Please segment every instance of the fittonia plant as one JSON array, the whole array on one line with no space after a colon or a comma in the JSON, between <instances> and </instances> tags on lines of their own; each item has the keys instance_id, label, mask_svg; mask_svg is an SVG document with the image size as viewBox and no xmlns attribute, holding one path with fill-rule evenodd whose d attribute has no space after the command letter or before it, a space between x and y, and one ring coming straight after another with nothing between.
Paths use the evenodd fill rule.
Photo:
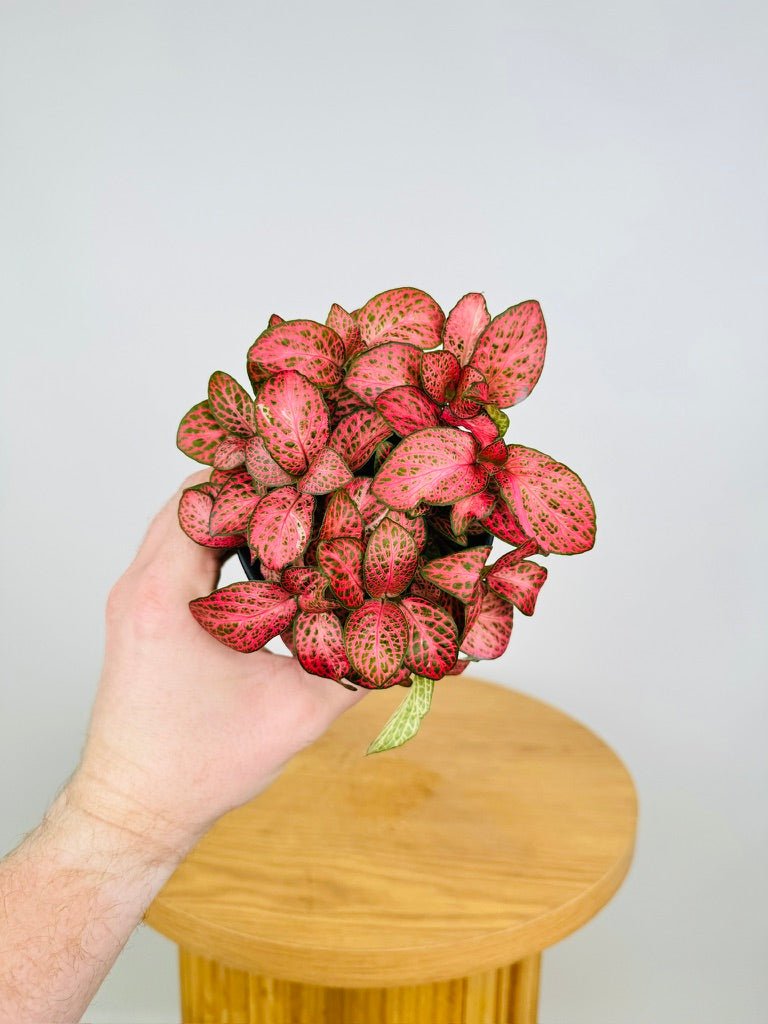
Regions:
<instances>
[{"instance_id":1,"label":"fittonia plant","mask_svg":"<svg viewBox=\"0 0 768 1024\"><path fill-rule=\"evenodd\" d=\"M233 584L190 602L193 616L214 638L242 653L254 652L279 635L308 672L348 685L379 689L401 684L412 689L369 751L389 749L412 737L429 705L435 680L461 673L472 660L498 658L509 644L514 609L531 616L548 571L531 556L587 552L595 541L595 510L579 476L547 454L503 440L509 422L504 410L527 398L542 372L547 334L539 303L526 300L491 318L481 293L466 294L446 316L432 297L413 287L381 292L352 314L334 303L325 324L305 319L285 321L275 314L248 351L247 368L255 399L228 374L217 370L210 378L207 398L185 414L178 431L178 448L199 462L214 467L209 481L183 491L178 519L188 536L204 546L249 550L254 579ZM493 537L513 548L490 565Z\"/></svg>"}]
</instances>

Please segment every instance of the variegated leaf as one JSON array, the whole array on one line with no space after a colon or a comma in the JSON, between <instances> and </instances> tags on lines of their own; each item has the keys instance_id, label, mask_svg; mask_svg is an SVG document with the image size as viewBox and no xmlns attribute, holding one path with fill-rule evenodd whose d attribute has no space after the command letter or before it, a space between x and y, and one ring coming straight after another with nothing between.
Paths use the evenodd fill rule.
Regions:
<instances>
[{"instance_id":1,"label":"variegated leaf","mask_svg":"<svg viewBox=\"0 0 768 1024\"><path fill-rule=\"evenodd\" d=\"M326 540L340 537L363 538L364 526L362 515L349 494L346 490L340 490L332 493L328 500L319 534L319 539Z\"/></svg>"},{"instance_id":2,"label":"variegated leaf","mask_svg":"<svg viewBox=\"0 0 768 1024\"><path fill-rule=\"evenodd\" d=\"M485 448L493 443L499 436L498 429L495 423L486 413L481 412L474 416L467 418L457 417L449 407L442 410L441 418L444 423L468 430L477 441L480 449Z\"/></svg>"},{"instance_id":3,"label":"variegated leaf","mask_svg":"<svg viewBox=\"0 0 768 1024\"><path fill-rule=\"evenodd\" d=\"M338 304L333 303L326 320L326 325L336 332L343 340L346 360L350 358L365 347L361 339L359 326L355 318Z\"/></svg>"},{"instance_id":4,"label":"variegated leaf","mask_svg":"<svg viewBox=\"0 0 768 1024\"><path fill-rule=\"evenodd\" d=\"M282 487L269 493L261 499L251 516L248 532L248 543L253 557L258 558L267 569L279 570L299 557L307 547L311 536L314 499L311 495L298 493L293 487Z\"/></svg>"},{"instance_id":5,"label":"variegated leaf","mask_svg":"<svg viewBox=\"0 0 768 1024\"><path fill-rule=\"evenodd\" d=\"M595 511L591 497L582 481L572 470L539 451L521 446L509 446L507 463L495 476L501 495L512 509L525 535L534 537L543 553L574 554L589 550L594 545L596 532Z\"/></svg>"},{"instance_id":6,"label":"variegated leaf","mask_svg":"<svg viewBox=\"0 0 768 1024\"><path fill-rule=\"evenodd\" d=\"M179 424L176 442L179 449L185 454L200 463L213 466L216 450L227 435L210 410L207 399L192 407L184 416Z\"/></svg>"},{"instance_id":7,"label":"variegated leaf","mask_svg":"<svg viewBox=\"0 0 768 1024\"><path fill-rule=\"evenodd\" d=\"M287 371L276 375L262 385L256 398L256 416L259 433L270 455L286 472L296 475L304 474L313 460L326 445L330 431L328 411L320 391L299 372Z\"/></svg>"},{"instance_id":8,"label":"variegated leaf","mask_svg":"<svg viewBox=\"0 0 768 1024\"><path fill-rule=\"evenodd\" d=\"M374 407L397 435L404 437L418 430L437 426L440 422L440 408L417 387L412 385L405 385L386 390L379 395Z\"/></svg>"},{"instance_id":9,"label":"variegated leaf","mask_svg":"<svg viewBox=\"0 0 768 1024\"><path fill-rule=\"evenodd\" d=\"M292 483L292 477L272 458L260 436L255 435L246 441L245 454L245 465L254 482L257 487L262 486L266 488L280 487Z\"/></svg>"},{"instance_id":10,"label":"variegated leaf","mask_svg":"<svg viewBox=\"0 0 768 1024\"><path fill-rule=\"evenodd\" d=\"M208 401L210 409L221 426L229 433L241 437L248 438L256 432L254 401L235 379L223 371L215 371L210 378L208 388Z\"/></svg>"},{"instance_id":11,"label":"variegated leaf","mask_svg":"<svg viewBox=\"0 0 768 1024\"><path fill-rule=\"evenodd\" d=\"M270 317L268 323L268 327L273 327L279 324L285 323L285 319L278 314L274 313Z\"/></svg>"},{"instance_id":12,"label":"variegated leaf","mask_svg":"<svg viewBox=\"0 0 768 1024\"><path fill-rule=\"evenodd\" d=\"M484 660L497 658L502 655L508 646L513 624L513 606L488 589L483 595L479 613L473 624L461 642L461 650L471 658Z\"/></svg>"},{"instance_id":13,"label":"variegated leaf","mask_svg":"<svg viewBox=\"0 0 768 1024\"><path fill-rule=\"evenodd\" d=\"M210 530L210 522L214 499L213 488L208 483L184 489L179 502L178 513L179 524L186 535L200 545L216 548L228 548L240 546L246 541L242 535L226 536L212 536Z\"/></svg>"},{"instance_id":14,"label":"variegated leaf","mask_svg":"<svg viewBox=\"0 0 768 1024\"><path fill-rule=\"evenodd\" d=\"M362 515L365 527L371 529L389 513L389 508L378 501L372 492L372 479L368 477L356 477L345 489Z\"/></svg>"},{"instance_id":15,"label":"variegated leaf","mask_svg":"<svg viewBox=\"0 0 768 1024\"><path fill-rule=\"evenodd\" d=\"M453 354L462 366L470 361L478 339L489 324L491 320L483 294L477 293L468 293L461 298L448 315L443 332L443 346L446 351Z\"/></svg>"},{"instance_id":16,"label":"variegated leaf","mask_svg":"<svg viewBox=\"0 0 768 1024\"><path fill-rule=\"evenodd\" d=\"M369 690L390 688L397 685L406 687L411 685L411 675L408 669L402 667L386 680L382 683L378 684L357 675L355 675L355 681L356 685Z\"/></svg>"},{"instance_id":17,"label":"variegated leaf","mask_svg":"<svg viewBox=\"0 0 768 1024\"><path fill-rule=\"evenodd\" d=\"M543 366L546 348L546 328L539 303L532 299L511 307L493 319L478 340L470 364L482 373L488 383L489 393L488 401L502 408L513 406L528 396L539 379Z\"/></svg>"},{"instance_id":18,"label":"variegated leaf","mask_svg":"<svg viewBox=\"0 0 768 1024\"><path fill-rule=\"evenodd\" d=\"M415 736L419 729L421 722L431 705L434 681L425 677L415 676L408 695L387 722L381 732L368 748L367 755L382 752L399 747Z\"/></svg>"},{"instance_id":19,"label":"variegated leaf","mask_svg":"<svg viewBox=\"0 0 768 1024\"><path fill-rule=\"evenodd\" d=\"M449 351L438 350L424 353L421 366L421 382L424 390L428 396L441 405L454 397L461 373L461 366L455 355Z\"/></svg>"},{"instance_id":20,"label":"variegated leaf","mask_svg":"<svg viewBox=\"0 0 768 1024\"><path fill-rule=\"evenodd\" d=\"M372 405L382 392L391 388L406 385L418 385L422 352L412 345L400 343L390 343L362 352L353 358L348 368L345 380L346 387L368 405Z\"/></svg>"},{"instance_id":21,"label":"variegated leaf","mask_svg":"<svg viewBox=\"0 0 768 1024\"><path fill-rule=\"evenodd\" d=\"M380 469L372 485L372 491L377 498L394 509L407 510L414 508L421 502L434 505L446 505L484 489L488 476L487 471L476 463L478 447L473 437L467 433L451 427L437 427L415 432L401 442Z\"/></svg>"},{"instance_id":22,"label":"variegated leaf","mask_svg":"<svg viewBox=\"0 0 768 1024\"><path fill-rule=\"evenodd\" d=\"M325 447L313 459L305 475L299 482L299 491L319 495L327 494L342 487L353 479L353 474L341 456L332 447Z\"/></svg>"},{"instance_id":23,"label":"variegated leaf","mask_svg":"<svg viewBox=\"0 0 768 1024\"><path fill-rule=\"evenodd\" d=\"M352 413L340 421L331 434L329 445L337 451L352 470L358 470L368 461L379 443L391 435L391 428L378 412L374 409L367 407Z\"/></svg>"},{"instance_id":24,"label":"variegated leaf","mask_svg":"<svg viewBox=\"0 0 768 1024\"><path fill-rule=\"evenodd\" d=\"M195 618L209 634L222 643L240 652L249 653L257 650L288 628L296 613L296 600L277 584L259 581L248 581L233 584L190 602L190 610Z\"/></svg>"},{"instance_id":25,"label":"variegated leaf","mask_svg":"<svg viewBox=\"0 0 768 1024\"><path fill-rule=\"evenodd\" d=\"M456 537L465 537L468 529L475 521L482 521L490 514L496 503L496 496L485 490L459 500L451 508L451 528Z\"/></svg>"},{"instance_id":26,"label":"variegated leaf","mask_svg":"<svg viewBox=\"0 0 768 1024\"><path fill-rule=\"evenodd\" d=\"M368 348L391 342L403 342L425 349L433 348L439 344L445 315L432 297L417 288L403 287L383 292L373 297L360 309L357 319L363 341Z\"/></svg>"},{"instance_id":27,"label":"variegated leaf","mask_svg":"<svg viewBox=\"0 0 768 1024\"><path fill-rule=\"evenodd\" d=\"M366 548L363 569L365 589L371 597L396 597L404 591L413 578L418 562L418 549L413 538L404 528L386 517L371 534Z\"/></svg>"},{"instance_id":28,"label":"variegated leaf","mask_svg":"<svg viewBox=\"0 0 768 1024\"><path fill-rule=\"evenodd\" d=\"M210 518L210 533L214 536L245 533L251 514L261 498L266 492L266 488L255 486L248 472L239 472L232 475L228 481L223 485L214 502Z\"/></svg>"},{"instance_id":29,"label":"variegated leaf","mask_svg":"<svg viewBox=\"0 0 768 1024\"><path fill-rule=\"evenodd\" d=\"M404 528L412 537L419 551L421 551L425 548L428 537L426 521L423 515L410 516L404 512L396 510L388 510L386 517Z\"/></svg>"},{"instance_id":30,"label":"variegated leaf","mask_svg":"<svg viewBox=\"0 0 768 1024\"><path fill-rule=\"evenodd\" d=\"M246 442L243 437L227 436L219 444L214 455L213 464L217 469L227 470L231 470L243 465L245 458L245 452Z\"/></svg>"},{"instance_id":31,"label":"variegated leaf","mask_svg":"<svg viewBox=\"0 0 768 1024\"><path fill-rule=\"evenodd\" d=\"M406 649L408 632L404 616L396 604L383 600L370 600L354 611L347 620L344 631L346 651L352 668L363 678L378 686L384 684L402 665Z\"/></svg>"},{"instance_id":32,"label":"variegated leaf","mask_svg":"<svg viewBox=\"0 0 768 1024\"><path fill-rule=\"evenodd\" d=\"M339 619L333 612L315 613L302 613L295 619L293 639L296 655L303 668L313 675L339 680L346 675L350 667L345 648L342 628Z\"/></svg>"},{"instance_id":33,"label":"variegated leaf","mask_svg":"<svg viewBox=\"0 0 768 1024\"><path fill-rule=\"evenodd\" d=\"M512 511L503 499L499 497L489 515L483 521L484 528L504 542L515 545L521 545L528 539Z\"/></svg>"},{"instance_id":34,"label":"variegated leaf","mask_svg":"<svg viewBox=\"0 0 768 1024\"><path fill-rule=\"evenodd\" d=\"M343 364L345 360L344 342L336 332L328 327L310 320L292 320L270 326L255 340L248 353L248 371L250 379L254 383L284 371L293 370L303 375L309 381L321 387L331 387L341 381Z\"/></svg>"},{"instance_id":35,"label":"variegated leaf","mask_svg":"<svg viewBox=\"0 0 768 1024\"><path fill-rule=\"evenodd\" d=\"M400 605L408 627L408 644L405 656L405 664L413 672L431 679L441 679L454 664L459 652L457 627L452 617L442 608L420 597L405 597Z\"/></svg>"},{"instance_id":36,"label":"variegated leaf","mask_svg":"<svg viewBox=\"0 0 768 1024\"><path fill-rule=\"evenodd\" d=\"M518 559L515 552L500 558L486 576L486 583L491 590L505 600L513 604L525 615L533 615L538 594L547 577L547 569L531 561Z\"/></svg>"},{"instance_id":37,"label":"variegated leaf","mask_svg":"<svg viewBox=\"0 0 768 1024\"><path fill-rule=\"evenodd\" d=\"M341 603L348 608L358 608L365 600L362 571L364 548L362 541L352 538L344 537L321 541L317 547L317 564L328 579L331 589Z\"/></svg>"},{"instance_id":38,"label":"variegated leaf","mask_svg":"<svg viewBox=\"0 0 768 1024\"><path fill-rule=\"evenodd\" d=\"M486 562L491 550L490 546L474 546L425 563L419 568L423 578L459 600L466 603L472 598Z\"/></svg>"}]
</instances>

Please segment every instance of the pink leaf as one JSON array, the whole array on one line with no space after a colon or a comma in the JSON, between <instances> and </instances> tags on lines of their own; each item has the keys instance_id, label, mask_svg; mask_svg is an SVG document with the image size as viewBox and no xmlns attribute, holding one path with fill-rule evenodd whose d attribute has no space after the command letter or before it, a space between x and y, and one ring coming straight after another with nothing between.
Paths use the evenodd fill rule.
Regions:
<instances>
[{"instance_id":1,"label":"pink leaf","mask_svg":"<svg viewBox=\"0 0 768 1024\"><path fill-rule=\"evenodd\" d=\"M271 326L258 337L248 352L248 374L253 383L286 370L293 370L300 373L311 382L322 387L330 387L340 382L345 358L344 343L337 333L328 327L310 320L293 320Z\"/></svg>"},{"instance_id":2,"label":"pink leaf","mask_svg":"<svg viewBox=\"0 0 768 1024\"><path fill-rule=\"evenodd\" d=\"M323 613L300 613L295 620L293 640L297 657L304 669L311 674L333 679L338 681L346 675L350 668L345 649L342 628L337 616L331 612Z\"/></svg>"},{"instance_id":3,"label":"pink leaf","mask_svg":"<svg viewBox=\"0 0 768 1024\"><path fill-rule=\"evenodd\" d=\"M192 407L183 417L178 428L176 443L178 448L186 455L205 465L213 465L215 452L226 434L210 410L207 399Z\"/></svg>"},{"instance_id":4,"label":"pink leaf","mask_svg":"<svg viewBox=\"0 0 768 1024\"><path fill-rule=\"evenodd\" d=\"M461 374L461 368L459 362L451 352L439 350L424 353L421 368L421 380L424 390L428 396L441 405L454 397L456 388Z\"/></svg>"},{"instance_id":5,"label":"pink leaf","mask_svg":"<svg viewBox=\"0 0 768 1024\"><path fill-rule=\"evenodd\" d=\"M404 437L418 430L437 426L440 422L440 408L417 387L412 385L406 385L389 389L381 393L376 400L375 405L376 409L397 435Z\"/></svg>"},{"instance_id":6,"label":"pink leaf","mask_svg":"<svg viewBox=\"0 0 768 1024\"><path fill-rule=\"evenodd\" d=\"M368 405L372 405L381 392L394 387L418 384L421 358L420 350L411 345L394 343L378 346L371 350L365 351L354 357L348 368L345 381L346 387Z\"/></svg>"},{"instance_id":7,"label":"pink leaf","mask_svg":"<svg viewBox=\"0 0 768 1024\"><path fill-rule=\"evenodd\" d=\"M499 437L486 447L482 448L478 456L478 461L487 465L492 468L496 466L502 466L506 463L508 456L507 447L502 438Z\"/></svg>"},{"instance_id":8,"label":"pink leaf","mask_svg":"<svg viewBox=\"0 0 768 1024\"><path fill-rule=\"evenodd\" d=\"M268 323L268 327L273 327L279 324L285 323L285 319L278 314L274 313L270 317Z\"/></svg>"},{"instance_id":9,"label":"pink leaf","mask_svg":"<svg viewBox=\"0 0 768 1024\"><path fill-rule=\"evenodd\" d=\"M355 318L335 302L331 307L325 324L337 333L343 340L346 360L350 358L365 347L361 339L359 326Z\"/></svg>"},{"instance_id":10,"label":"pink leaf","mask_svg":"<svg viewBox=\"0 0 768 1024\"><path fill-rule=\"evenodd\" d=\"M420 571L423 578L464 603L470 601L474 593L491 550L490 546L474 546L428 562L421 566Z\"/></svg>"},{"instance_id":11,"label":"pink leaf","mask_svg":"<svg viewBox=\"0 0 768 1024\"><path fill-rule=\"evenodd\" d=\"M489 386L489 401L503 409L516 404L528 396L539 379L543 366L546 348L546 329L540 306L534 299L511 307L493 319L478 340L470 364L483 374Z\"/></svg>"},{"instance_id":12,"label":"pink leaf","mask_svg":"<svg viewBox=\"0 0 768 1024\"><path fill-rule=\"evenodd\" d=\"M440 343L441 332L445 318L443 312L433 298L419 289L404 287L390 290L376 295L361 308L357 317L363 341L368 348L391 342L403 342L425 349L433 348Z\"/></svg>"},{"instance_id":13,"label":"pink leaf","mask_svg":"<svg viewBox=\"0 0 768 1024\"><path fill-rule=\"evenodd\" d=\"M198 486L185 489L179 501L178 516L180 526L186 535L195 542L207 547L220 548L240 547L246 539L242 536L213 537L210 531L210 522L214 499L213 490L208 483Z\"/></svg>"},{"instance_id":14,"label":"pink leaf","mask_svg":"<svg viewBox=\"0 0 768 1024\"><path fill-rule=\"evenodd\" d=\"M343 384L335 387L326 392L326 399L332 412L332 422L335 427L346 417L352 413L364 408L368 408L367 404L360 399L357 395L350 391Z\"/></svg>"},{"instance_id":15,"label":"pink leaf","mask_svg":"<svg viewBox=\"0 0 768 1024\"><path fill-rule=\"evenodd\" d=\"M214 502L210 518L210 531L212 535L244 534L251 514L266 490L263 486L257 489L248 473L242 472L233 475L223 486Z\"/></svg>"},{"instance_id":16,"label":"pink leaf","mask_svg":"<svg viewBox=\"0 0 768 1024\"><path fill-rule=\"evenodd\" d=\"M291 566L284 569L280 575L280 583L288 592L297 596L300 610L311 612L325 612L338 607L337 602L327 595L328 579L320 570L307 566Z\"/></svg>"},{"instance_id":17,"label":"pink leaf","mask_svg":"<svg viewBox=\"0 0 768 1024\"><path fill-rule=\"evenodd\" d=\"M307 547L311 535L314 498L307 494L300 494L292 487L283 487L271 492L261 499L251 516L248 532L248 542L253 558L259 558L268 569L280 570L300 556Z\"/></svg>"},{"instance_id":18,"label":"pink leaf","mask_svg":"<svg viewBox=\"0 0 768 1024\"><path fill-rule=\"evenodd\" d=\"M330 493L345 485L353 479L353 474L341 456L331 446L322 449L312 461L305 476L299 481L299 491L319 495Z\"/></svg>"},{"instance_id":19,"label":"pink leaf","mask_svg":"<svg viewBox=\"0 0 768 1024\"><path fill-rule=\"evenodd\" d=\"M377 684L369 680L358 677L355 678L355 684L367 689L380 689L389 688L396 685L407 686L412 684L410 671L404 667L396 671L396 672L381 684Z\"/></svg>"},{"instance_id":20,"label":"pink leaf","mask_svg":"<svg viewBox=\"0 0 768 1024\"><path fill-rule=\"evenodd\" d=\"M481 404L489 401L489 389L484 376L471 366L467 366L462 369L460 378L456 388L456 394L450 403L451 410L457 417L466 419L476 416L481 410Z\"/></svg>"},{"instance_id":21,"label":"pink leaf","mask_svg":"<svg viewBox=\"0 0 768 1024\"><path fill-rule=\"evenodd\" d=\"M413 672L431 679L440 679L449 671L456 661L459 652L457 627L452 617L442 608L420 597L405 597L400 606L408 627L408 644L405 656L406 666Z\"/></svg>"},{"instance_id":22,"label":"pink leaf","mask_svg":"<svg viewBox=\"0 0 768 1024\"><path fill-rule=\"evenodd\" d=\"M345 627L345 646L351 666L362 678L371 682L376 686L381 686L401 668L406 650L408 631L404 617L397 605L383 600L371 600L364 604L350 615Z\"/></svg>"},{"instance_id":23,"label":"pink leaf","mask_svg":"<svg viewBox=\"0 0 768 1024\"><path fill-rule=\"evenodd\" d=\"M223 371L216 371L210 377L208 389L208 401L210 409L221 426L232 435L248 438L256 432L254 401L235 379Z\"/></svg>"},{"instance_id":24,"label":"pink leaf","mask_svg":"<svg viewBox=\"0 0 768 1024\"><path fill-rule=\"evenodd\" d=\"M502 557L492 568L485 579L489 588L505 600L513 604L524 614L529 616L533 614L538 594L547 576L547 569L529 560L518 560L517 551Z\"/></svg>"},{"instance_id":25,"label":"pink leaf","mask_svg":"<svg viewBox=\"0 0 768 1024\"><path fill-rule=\"evenodd\" d=\"M456 537L464 537L470 525L476 521L482 521L489 515L496 503L496 497L486 490L459 500L451 508L451 528Z\"/></svg>"},{"instance_id":26,"label":"pink leaf","mask_svg":"<svg viewBox=\"0 0 768 1024\"><path fill-rule=\"evenodd\" d=\"M241 437L227 436L219 444L214 455L213 465L218 469L231 470L243 464L245 460L245 451L246 441Z\"/></svg>"},{"instance_id":27,"label":"pink leaf","mask_svg":"<svg viewBox=\"0 0 768 1024\"><path fill-rule=\"evenodd\" d=\"M456 676L460 675L472 664L472 660L468 659L457 659L454 666L445 674L449 676Z\"/></svg>"},{"instance_id":28,"label":"pink leaf","mask_svg":"<svg viewBox=\"0 0 768 1024\"><path fill-rule=\"evenodd\" d=\"M449 407L442 411L442 421L453 426L466 429L474 436L481 448L491 445L499 436L498 428L490 416L483 412L468 418L457 417Z\"/></svg>"},{"instance_id":29,"label":"pink leaf","mask_svg":"<svg viewBox=\"0 0 768 1024\"><path fill-rule=\"evenodd\" d=\"M461 651L475 659L493 659L502 655L508 646L513 624L513 606L499 597L491 591L486 591L483 596L479 614L461 642Z\"/></svg>"},{"instance_id":30,"label":"pink leaf","mask_svg":"<svg viewBox=\"0 0 768 1024\"><path fill-rule=\"evenodd\" d=\"M469 362L474 351L477 340L490 322L490 318L484 297L479 293L470 293L463 296L449 313L443 332L443 346L446 351L453 354L463 367Z\"/></svg>"},{"instance_id":31,"label":"pink leaf","mask_svg":"<svg viewBox=\"0 0 768 1024\"><path fill-rule=\"evenodd\" d=\"M500 498L490 513L483 521L484 528L503 541L515 545L522 544L528 539L517 521L512 511L506 504L504 500Z\"/></svg>"},{"instance_id":32,"label":"pink leaf","mask_svg":"<svg viewBox=\"0 0 768 1024\"><path fill-rule=\"evenodd\" d=\"M366 407L352 413L341 420L332 432L329 443L342 457L352 470L358 470L369 460L379 442L391 435L391 428L375 409Z\"/></svg>"},{"instance_id":33,"label":"pink leaf","mask_svg":"<svg viewBox=\"0 0 768 1024\"><path fill-rule=\"evenodd\" d=\"M260 581L237 582L191 602L190 609L195 618L211 636L237 651L248 653L258 650L288 627L296 614L296 599L276 584Z\"/></svg>"},{"instance_id":34,"label":"pink leaf","mask_svg":"<svg viewBox=\"0 0 768 1024\"><path fill-rule=\"evenodd\" d=\"M363 538L364 526L362 515L347 491L341 490L332 494L328 501L319 534L320 539L327 540L339 537Z\"/></svg>"},{"instance_id":35,"label":"pink leaf","mask_svg":"<svg viewBox=\"0 0 768 1024\"><path fill-rule=\"evenodd\" d=\"M258 430L270 455L284 470L294 475L300 475L306 472L309 465L327 443L330 430L328 411L320 391L299 373L294 371L286 371L278 374L263 384L258 393L256 401L256 414Z\"/></svg>"},{"instance_id":36,"label":"pink leaf","mask_svg":"<svg viewBox=\"0 0 768 1024\"><path fill-rule=\"evenodd\" d=\"M418 560L418 549L412 536L401 526L387 518L382 521L371 534L366 548L363 569L365 588L371 597L396 597L407 587L414 575Z\"/></svg>"},{"instance_id":37,"label":"pink leaf","mask_svg":"<svg viewBox=\"0 0 768 1024\"><path fill-rule=\"evenodd\" d=\"M565 465L536 450L520 446L509 446L507 464L495 475L502 497L513 510L525 535L535 537L542 552L552 552L560 554L577 554L588 550L594 545L596 528L594 506L588 491L579 477Z\"/></svg>"},{"instance_id":38,"label":"pink leaf","mask_svg":"<svg viewBox=\"0 0 768 1024\"><path fill-rule=\"evenodd\" d=\"M352 538L337 538L321 541L317 547L317 564L327 577L332 590L340 602L349 608L355 608L363 604L365 600L362 572L364 549L363 542Z\"/></svg>"},{"instance_id":39,"label":"pink leaf","mask_svg":"<svg viewBox=\"0 0 768 1024\"><path fill-rule=\"evenodd\" d=\"M246 441L245 456L245 465L256 485L268 488L278 487L292 483L292 476L277 464L267 450L263 440L257 434Z\"/></svg>"},{"instance_id":40,"label":"pink leaf","mask_svg":"<svg viewBox=\"0 0 768 1024\"><path fill-rule=\"evenodd\" d=\"M366 527L372 528L389 513L388 507L377 500L371 491L373 480L367 477L357 477L346 487L346 491L352 499L359 511Z\"/></svg>"},{"instance_id":41,"label":"pink leaf","mask_svg":"<svg viewBox=\"0 0 768 1024\"><path fill-rule=\"evenodd\" d=\"M412 517L401 511L393 510L387 512L386 518L396 523L405 529L412 537L419 551L421 551L425 548L427 541L427 528L424 516L420 515Z\"/></svg>"},{"instance_id":42,"label":"pink leaf","mask_svg":"<svg viewBox=\"0 0 768 1024\"><path fill-rule=\"evenodd\" d=\"M476 463L477 444L471 435L450 427L435 427L413 433L399 444L378 472L372 486L373 494L392 508L407 511L422 502L435 505L451 504L461 498L483 489L487 479L487 471Z\"/></svg>"}]
</instances>

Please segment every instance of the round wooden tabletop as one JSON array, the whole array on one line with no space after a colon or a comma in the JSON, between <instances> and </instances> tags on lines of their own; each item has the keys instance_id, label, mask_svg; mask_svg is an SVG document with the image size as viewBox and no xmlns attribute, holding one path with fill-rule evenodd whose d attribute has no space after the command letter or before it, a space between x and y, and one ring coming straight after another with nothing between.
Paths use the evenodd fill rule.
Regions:
<instances>
[{"instance_id":1,"label":"round wooden tabletop","mask_svg":"<svg viewBox=\"0 0 768 1024\"><path fill-rule=\"evenodd\" d=\"M462 676L437 683L433 703L417 737L397 750L365 757L364 751L405 693L400 687L371 694L341 718L319 742L293 760L269 791L220 820L180 866L149 908L146 922L187 949L247 971L309 984L350 988L430 983L510 964L558 941L592 917L618 889L632 860L637 804L632 780L617 756L592 732L559 710L518 692Z\"/></svg>"}]
</instances>

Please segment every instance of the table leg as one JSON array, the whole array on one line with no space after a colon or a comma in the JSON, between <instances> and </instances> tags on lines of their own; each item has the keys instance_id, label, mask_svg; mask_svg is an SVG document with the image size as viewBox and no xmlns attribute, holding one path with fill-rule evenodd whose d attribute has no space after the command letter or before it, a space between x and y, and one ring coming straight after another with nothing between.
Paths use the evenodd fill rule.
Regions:
<instances>
[{"instance_id":1,"label":"table leg","mask_svg":"<svg viewBox=\"0 0 768 1024\"><path fill-rule=\"evenodd\" d=\"M511 966L441 983L380 989L353 989L327 988L274 979L234 969L181 948L179 954L183 1024L536 1024L540 965L540 954L535 954Z\"/></svg>"}]
</instances>

